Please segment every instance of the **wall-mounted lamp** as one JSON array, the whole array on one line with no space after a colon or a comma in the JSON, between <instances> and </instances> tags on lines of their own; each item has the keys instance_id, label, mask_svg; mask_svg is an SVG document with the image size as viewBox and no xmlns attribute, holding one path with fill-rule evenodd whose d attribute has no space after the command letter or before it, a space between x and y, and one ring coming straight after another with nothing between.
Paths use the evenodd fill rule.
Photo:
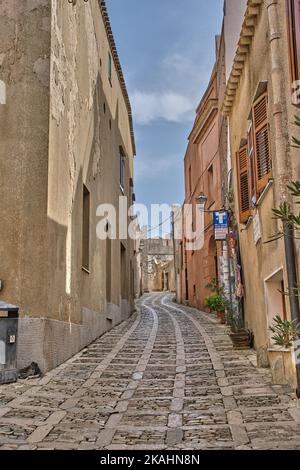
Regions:
<instances>
[{"instance_id":1,"label":"wall-mounted lamp","mask_svg":"<svg viewBox=\"0 0 300 470\"><path fill-rule=\"evenodd\" d=\"M77 0L68 0L68 3L73 4L73 6L75 6L77 2ZM88 2L88 0L83 0L84 2Z\"/></svg>"},{"instance_id":2,"label":"wall-mounted lamp","mask_svg":"<svg viewBox=\"0 0 300 470\"><path fill-rule=\"evenodd\" d=\"M204 211L205 209L206 204L208 199L206 195L202 192L201 192L198 197L196 197L197 204L200 206L200 210Z\"/></svg>"}]
</instances>

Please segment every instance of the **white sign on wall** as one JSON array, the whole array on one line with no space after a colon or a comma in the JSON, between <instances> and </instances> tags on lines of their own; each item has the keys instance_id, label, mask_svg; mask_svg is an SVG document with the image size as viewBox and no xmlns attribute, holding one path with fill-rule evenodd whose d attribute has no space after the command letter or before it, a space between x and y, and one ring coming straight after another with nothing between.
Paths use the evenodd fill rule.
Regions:
<instances>
[{"instance_id":1,"label":"white sign on wall","mask_svg":"<svg viewBox=\"0 0 300 470\"><path fill-rule=\"evenodd\" d=\"M261 227L259 213L257 212L253 219L253 227L254 243L257 244L261 239L262 238L261 233Z\"/></svg>"},{"instance_id":2,"label":"white sign on wall","mask_svg":"<svg viewBox=\"0 0 300 470\"><path fill-rule=\"evenodd\" d=\"M0 80L0 103L1 105L5 105L6 103L6 86L4 82Z\"/></svg>"}]
</instances>

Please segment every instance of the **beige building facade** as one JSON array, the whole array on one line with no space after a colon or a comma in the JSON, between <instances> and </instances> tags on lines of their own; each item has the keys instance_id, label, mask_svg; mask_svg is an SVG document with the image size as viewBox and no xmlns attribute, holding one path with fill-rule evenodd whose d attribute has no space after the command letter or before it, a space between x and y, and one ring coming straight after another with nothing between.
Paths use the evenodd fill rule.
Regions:
<instances>
[{"instance_id":1,"label":"beige building facade","mask_svg":"<svg viewBox=\"0 0 300 470\"><path fill-rule=\"evenodd\" d=\"M299 179L300 171L299 153L291 146L291 136L297 134L294 117L298 110L293 99L293 84L295 77L292 72L298 73L293 62L293 56L299 58L299 49L291 54L290 39L295 32L296 18L291 18L290 13L300 11L300 2L282 0L272 1L248 0L245 16L233 65L228 80L223 110L228 117L229 126L235 215L238 226L238 234L242 261L244 293L243 301L246 326L253 332L259 367L271 365L275 376L281 371L282 379L295 385L295 370L289 353L285 355L275 347L270 330L275 315L279 314L283 319L290 318L289 297L285 294L288 290L288 277L283 237L276 237L282 230L281 224L273 218L272 208L278 207L283 201L290 201L286 186L289 181ZM295 240L296 260L299 270L299 242ZM293 45L299 48L299 36L295 35Z\"/></svg>"},{"instance_id":2,"label":"beige building facade","mask_svg":"<svg viewBox=\"0 0 300 470\"><path fill-rule=\"evenodd\" d=\"M118 233L114 239L99 239L96 232L105 226L108 233L114 230L111 220L106 221L103 211L98 209L100 204L111 204L116 210L116 221L120 219L119 199L123 196L125 218L129 222L126 211L133 201L133 160L135 148L130 104L104 1L91 0L87 2L78 1L73 4L60 0L33 0L29 2L5 0L0 3L0 79L6 87L6 105L0 105L0 197L0 259L1 299L20 306L20 325L18 343L18 367L26 366L32 361L38 362L43 371L51 369L68 358L115 325L129 316L133 308L134 288L134 243Z\"/></svg>"}]
</instances>

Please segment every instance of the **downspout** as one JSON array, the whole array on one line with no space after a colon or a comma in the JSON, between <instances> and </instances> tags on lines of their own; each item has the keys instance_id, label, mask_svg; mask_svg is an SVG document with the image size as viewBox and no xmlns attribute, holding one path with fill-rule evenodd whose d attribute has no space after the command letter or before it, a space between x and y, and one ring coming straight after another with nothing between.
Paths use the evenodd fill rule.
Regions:
<instances>
[{"instance_id":1,"label":"downspout","mask_svg":"<svg viewBox=\"0 0 300 470\"><path fill-rule=\"evenodd\" d=\"M266 0L266 5L268 14L270 47L271 51L272 76L273 106L273 114L275 129L276 174L275 183L275 200L277 206L284 201L289 202L290 198L288 193L287 186L290 180L290 163L288 158L289 150L288 140L289 136L284 135L284 122L283 103L285 103L285 97L283 88L285 84L282 78L284 75L282 67L282 53L280 45L281 39L278 16L278 0ZM298 284L297 275L293 226L286 222L283 224L284 232L284 241L289 293L291 316L293 320L300 321L300 315L299 302L296 289ZM298 398L300 398L300 364L296 362L297 388L296 393Z\"/></svg>"}]
</instances>

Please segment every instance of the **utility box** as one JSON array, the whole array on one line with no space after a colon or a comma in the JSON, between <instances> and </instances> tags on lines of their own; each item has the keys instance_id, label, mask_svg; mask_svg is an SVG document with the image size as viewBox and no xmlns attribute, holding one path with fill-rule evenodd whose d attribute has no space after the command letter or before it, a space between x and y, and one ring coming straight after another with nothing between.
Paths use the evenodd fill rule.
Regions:
<instances>
[{"instance_id":1,"label":"utility box","mask_svg":"<svg viewBox=\"0 0 300 470\"><path fill-rule=\"evenodd\" d=\"M17 364L17 340L18 328L19 308L13 305L0 301L0 384L4 384L16 382L18 377Z\"/></svg>"}]
</instances>

